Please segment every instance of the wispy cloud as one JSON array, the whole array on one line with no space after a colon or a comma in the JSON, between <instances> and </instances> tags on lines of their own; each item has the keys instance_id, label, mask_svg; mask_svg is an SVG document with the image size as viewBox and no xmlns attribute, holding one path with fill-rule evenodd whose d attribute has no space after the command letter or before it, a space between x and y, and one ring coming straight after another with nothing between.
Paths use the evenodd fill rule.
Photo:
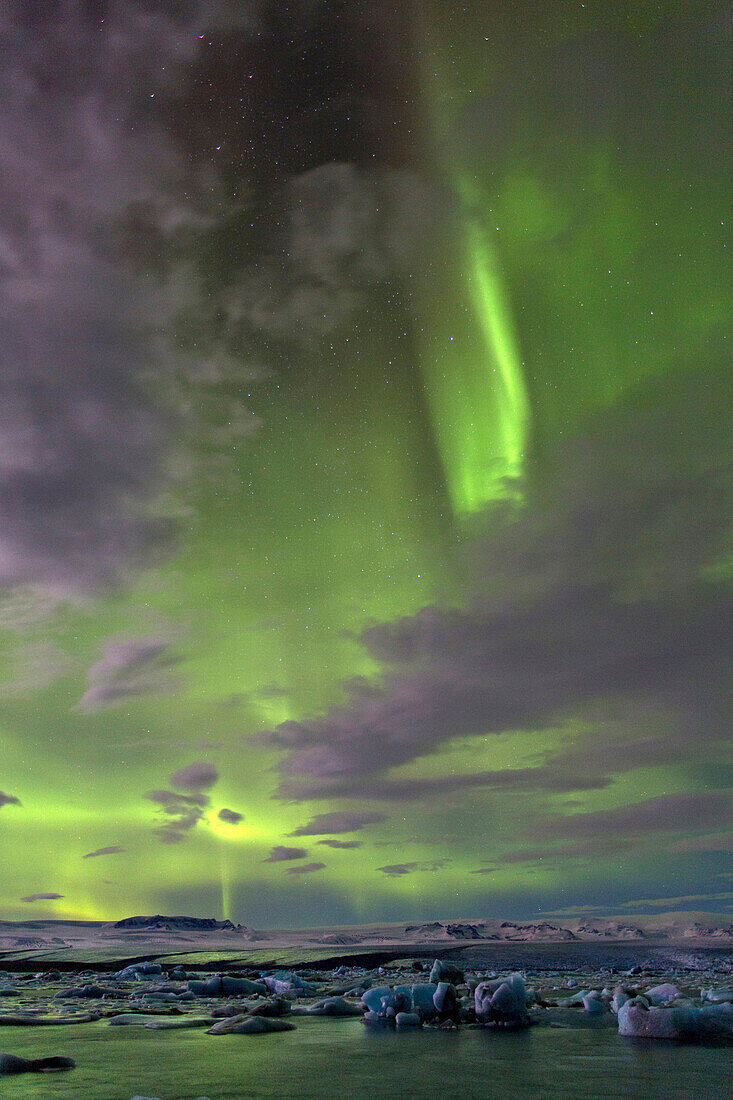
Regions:
<instances>
[{"instance_id":1,"label":"wispy cloud","mask_svg":"<svg viewBox=\"0 0 733 1100\"><path fill-rule=\"evenodd\" d=\"M290 868L285 872L288 874L309 874L324 869L326 865L321 862L314 862Z\"/></svg>"},{"instance_id":2,"label":"wispy cloud","mask_svg":"<svg viewBox=\"0 0 733 1100\"><path fill-rule=\"evenodd\" d=\"M329 846L333 849L346 850L356 849L362 846L362 841L340 841L332 838L317 841L316 844Z\"/></svg>"},{"instance_id":3,"label":"wispy cloud","mask_svg":"<svg viewBox=\"0 0 733 1100\"><path fill-rule=\"evenodd\" d=\"M385 814L356 811L334 811L317 815L308 823L295 829L290 835L295 836L321 835L329 833L344 833L358 831L370 824L379 823L387 819Z\"/></svg>"},{"instance_id":4,"label":"wispy cloud","mask_svg":"<svg viewBox=\"0 0 733 1100\"><path fill-rule=\"evenodd\" d=\"M80 711L89 712L124 702L136 697L174 692L177 686L172 670L178 659L172 654L169 640L153 637L109 640L105 645L103 657L89 669L87 676L88 687L77 706Z\"/></svg>"},{"instance_id":5,"label":"wispy cloud","mask_svg":"<svg viewBox=\"0 0 733 1100\"><path fill-rule=\"evenodd\" d=\"M430 861L418 861L394 864L380 867L375 869L390 877L398 877L416 872L435 872L440 870L452 862L449 858Z\"/></svg>"},{"instance_id":6,"label":"wispy cloud","mask_svg":"<svg viewBox=\"0 0 733 1100\"><path fill-rule=\"evenodd\" d=\"M187 795L165 789L156 789L147 792L143 797L159 806L162 813L170 818L156 829L156 835L165 843L181 843L187 835L204 817L210 802L206 794Z\"/></svg>"}]
</instances>

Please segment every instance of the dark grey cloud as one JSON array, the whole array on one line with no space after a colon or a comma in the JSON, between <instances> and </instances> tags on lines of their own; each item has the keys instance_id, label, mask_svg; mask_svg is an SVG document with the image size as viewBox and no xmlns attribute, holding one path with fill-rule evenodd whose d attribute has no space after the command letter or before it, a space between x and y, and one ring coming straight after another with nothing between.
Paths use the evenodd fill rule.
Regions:
<instances>
[{"instance_id":1,"label":"dark grey cloud","mask_svg":"<svg viewBox=\"0 0 733 1100\"><path fill-rule=\"evenodd\" d=\"M608 775L584 775L579 772L565 771L559 766L543 766L507 769L421 778L399 779L378 778L364 781L359 788L360 798L399 802L420 800L436 795L467 790L475 787L499 790L544 791L554 793L583 790L603 789L613 782ZM352 788L347 782L342 788L335 786L331 789L334 794L349 793Z\"/></svg>"},{"instance_id":2,"label":"dark grey cloud","mask_svg":"<svg viewBox=\"0 0 733 1100\"><path fill-rule=\"evenodd\" d=\"M57 900L62 898L65 896L57 893L50 892L46 893L42 893L32 894L21 898L20 901L27 903L31 903L44 900Z\"/></svg>"},{"instance_id":3,"label":"dark grey cloud","mask_svg":"<svg viewBox=\"0 0 733 1100\"><path fill-rule=\"evenodd\" d=\"M411 873L418 868L418 862L411 862L384 866L376 869L391 877L397 877Z\"/></svg>"},{"instance_id":4,"label":"dark grey cloud","mask_svg":"<svg viewBox=\"0 0 733 1100\"><path fill-rule=\"evenodd\" d=\"M390 877L398 877L418 871L434 872L440 870L450 863L451 859L441 859L432 861L416 861L383 866L375 869Z\"/></svg>"},{"instance_id":5,"label":"dark grey cloud","mask_svg":"<svg viewBox=\"0 0 733 1100\"><path fill-rule=\"evenodd\" d=\"M137 382L152 353L141 335L143 319L150 317L151 290L126 278L111 246L113 224L129 203L156 196L175 156L164 133L142 106L143 89L154 95L186 54L186 20L149 3L110 4L103 24L90 17L88 5L76 0L60 5L31 5L9 0L0 15L7 60L1 78L0 160L4 182L0 214L0 306L5 362L0 381L0 477L1 584L37 583L63 594L118 583L126 567L146 557L168 534L169 523L146 512L144 506L160 480L159 461L163 423L140 393Z\"/></svg>"},{"instance_id":6,"label":"dark grey cloud","mask_svg":"<svg viewBox=\"0 0 733 1100\"><path fill-rule=\"evenodd\" d=\"M479 875L491 874L496 872L497 868L495 867L483 867L469 872L470 874Z\"/></svg>"},{"instance_id":7,"label":"dark grey cloud","mask_svg":"<svg viewBox=\"0 0 733 1100\"><path fill-rule=\"evenodd\" d=\"M733 648L731 587L718 579L713 566L725 558L725 524L730 494L726 471L728 441L718 410L728 399L731 377L711 372L703 383L687 374L679 383L649 384L588 428L588 434L563 442L548 471L542 461L529 466L525 506L494 509L488 532L467 550L472 579L465 608L429 606L404 619L368 626L359 638L371 657L382 663L383 676L371 685L347 684L347 702L320 716L283 723L263 736L266 743L282 750L280 794L297 798L343 796L400 798L483 785L567 791L603 787L617 771L687 759L692 745L728 736L725 699ZM435 751L455 737L554 727L573 718L593 727L596 735L546 754L541 767L513 772L389 781L384 773Z\"/></svg>"},{"instance_id":8,"label":"dark grey cloud","mask_svg":"<svg viewBox=\"0 0 733 1100\"><path fill-rule=\"evenodd\" d=\"M20 799L1 790L0 791L0 807L7 805L22 805Z\"/></svg>"},{"instance_id":9,"label":"dark grey cloud","mask_svg":"<svg viewBox=\"0 0 733 1100\"><path fill-rule=\"evenodd\" d=\"M164 260L173 241L206 219L199 196L212 193L212 164L195 166L173 133L168 112L197 56L210 45L199 37L201 30L253 24L237 18L232 5L213 1L163 5L155 0L113 0L101 6L82 0L33 4L10 0L0 10L0 28L6 60L0 75L0 164L4 187L0 203L0 321L3 333L4 364L0 383L0 586L29 583L66 597L122 584L132 568L155 560L169 548L174 524L155 499L179 465L189 468L197 451L189 443L205 413L206 400L190 401L190 383L219 377L216 350L188 357L169 341L172 320L181 308L194 313L192 301L180 301L185 279ZM255 426L256 418L234 397L225 413L208 422L209 438L222 455ZM228 366L241 379L251 373L242 360ZM170 449L174 425L177 453Z\"/></svg>"},{"instance_id":10,"label":"dark grey cloud","mask_svg":"<svg viewBox=\"0 0 733 1100\"><path fill-rule=\"evenodd\" d=\"M107 706L117 705L129 699L152 694L165 694L175 692L177 684L172 670L178 659L171 653L170 641L155 637L140 637L127 639L114 639L105 643L103 658L89 669L87 676L88 687L78 704L77 709L84 712L91 712Z\"/></svg>"},{"instance_id":11,"label":"dark grey cloud","mask_svg":"<svg viewBox=\"0 0 733 1100\"><path fill-rule=\"evenodd\" d=\"M108 855L119 854L125 852L124 848L120 846L110 846L106 847L103 847L88 853L83 856L85 859Z\"/></svg>"},{"instance_id":12,"label":"dark grey cloud","mask_svg":"<svg viewBox=\"0 0 733 1100\"><path fill-rule=\"evenodd\" d=\"M219 820L231 825L237 825L244 820L244 815L231 809L223 808L218 813Z\"/></svg>"},{"instance_id":13,"label":"dark grey cloud","mask_svg":"<svg viewBox=\"0 0 733 1100\"><path fill-rule=\"evenodd\" d=\"M191 830L204 818L206 809L211 805L208 796L201 793L188 795L165 789L153 789L143 796L160 807L160 812L170 818L155 830L157 836L165 843L181 843Z\"/></svg>"},{"instance_id":14,"label":"dark grey cloud","mask_svg":"<svg viewBox=\"0 0 733 1100\"><path fill-rule=\"evenodd\" d=\"M296 847L278 846L274 846L270 854L263 862L271 863L278 862L301 859L308 855L307 849Z\"/></svg>"},{"instance_id":15,"label":"dark grey cloud","mask_svg":"<svg viewBox=\"0 0 733 1100\"><path fill-rule=\"evenodd\" d=\"M308 874L325 868L325 864L321 862L313 862L311 863L289 868L286 872L288 874Z\"/></svg>"},{"instance_id":16,"label":"dark grey cloud","mask_svg":"<svg viewBox=\"0 0 733 1100\"><path fill-rule=\"evenodd\" d=\"M627 835L644 836L650 832L691 830L720 827L729 821L733 812L733 790L681 792L656 797L613 809L546 819L526 829L524 834L540 838L607 838Z\"/></svg>"},{"instance_id":17,"label":"dark grey cloud","mask_svg":"<svg viewBox=\"0 0 733 1100\"><path fill-rule=\"evenodd\" d=\"M733 831L726 832L710 833L700 836L686 838L677 842L671 846L670 850L675 853L685 854L711 852L724 852L733 853Z\"/></svg>"},{"instance_id":18,"label":"dark grey cloud","mask_svg":"<svg viewBox=\"0 0 733 1100\"><path fill-rule=\"evenodd\" d=\"M360 830L369 824L378 823L386 820L386 815L377 813L354 811L335 811L317 815L308 823L295 829L289 836L299 836L321 835L329 833L344 833Z\"/></svg>"},{"instance_id":19,"label":"dark grey cloud","mask_svg":"<svg viewBox=\"0 0 733 1100\"><path fill-rule=\"evenodd\" d=\"M337 850L349 850L358 848L362 846L362 841L341 841L331 838L329 839L320 840L315 843L321 845L325 845Z\"/></svg>"},{"instance_id":20,"label":"dark grey cloud","mask_svg":"<svg viewBox=\"0 0 733 1100\"><path fill-rule=\"evenodd\" d=\"M172 773L170 777L171 786L178 790L194 793L209 789L219 778L218 770L215 766L205 761L196 761Z\"/></svg>"}]
</instances>

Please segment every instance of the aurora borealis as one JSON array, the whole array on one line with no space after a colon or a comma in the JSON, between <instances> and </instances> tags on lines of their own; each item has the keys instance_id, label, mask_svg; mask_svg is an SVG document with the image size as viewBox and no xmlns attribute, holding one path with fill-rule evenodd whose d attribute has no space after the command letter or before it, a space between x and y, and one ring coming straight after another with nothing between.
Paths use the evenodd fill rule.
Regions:
<instances>
[{"instance_id":1,"label":"aurora borealis","mask_svg":"<svg viewBox=\"0 0 733 1100\"><path fill-rule=\"evenodd\" d=\"M669 909L694 896L694 909L730 910L731 393L726 179L728 11L696 0L426 3L104 0L18 3L0 14L5 56L0 144L2 158L0 460L0 917L106 919L156 912L226 917L258 927L496 915L520 918L581 906L604 913Z\"/></svg>"}]
</instances>

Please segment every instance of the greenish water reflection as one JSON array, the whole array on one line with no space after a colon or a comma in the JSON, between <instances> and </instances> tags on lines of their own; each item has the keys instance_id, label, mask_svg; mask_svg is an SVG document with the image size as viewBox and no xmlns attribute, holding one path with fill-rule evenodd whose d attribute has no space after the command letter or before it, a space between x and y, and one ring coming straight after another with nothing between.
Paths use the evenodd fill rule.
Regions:
<instances>
[{"instance_id":1,"label":"greenish water reflection","mask_svg":"<svg viewBox=\"0 0 733 1100\"><path fill-rule=\"evenodd\" d=\"M297 1031L260 1037L232 1036L215 1038L200 1032L154 1032L141 1028L111 1028L105 1023L56 1029L0 1028L0 1049L29 1057L63 1053L76 1059L78 1068L68 1073L3 1079L2 1100L128 1100L136 1094L168 1100L193 1100L202 1095L214 1100L301 1100L423 1098L427 1100L469 1098L571 1097L575 1100L618 1097L634 1100L656 1095L667 1100L727 1096L731 1085L731 1047L645 1042L621 1039L613 1027L594 1030L535 1027L523 1033L503 1034L472 1030L407 1033L371 1032L358 1020L297 1020Z\"/></svg>"}]
</instances>

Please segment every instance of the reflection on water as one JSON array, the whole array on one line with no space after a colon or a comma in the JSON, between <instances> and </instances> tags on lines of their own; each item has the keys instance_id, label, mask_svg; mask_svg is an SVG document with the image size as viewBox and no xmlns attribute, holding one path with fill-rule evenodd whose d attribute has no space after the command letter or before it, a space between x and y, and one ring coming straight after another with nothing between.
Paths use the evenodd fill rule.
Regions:
<instances>
[{"instance_id":1,"label":"reflection on water","mask_svg":"<svg viewBox=\"0 0 733 1100\"><path fill-rule=\"evenodd\" d=\"M632 1100L657 1096L669 1099L726 1097L730 1086L730 1049L722 1046L624 1040L612 1028L564 1029L538 1026L524 1032L501 1034L480 1030L434 1031L401 1034L369 1030L358 1020L298 1019L296 1032L261 1037L233 1036L216 1038L200 1032L151 1032L141 1028L111 1028L105 1023L59 1029L3 1029L1 1048L29 1057L59 1052L76 1058L77 1070L58 1076L8 1078L3 1081L3 1098L17 1100L130 1100L136 1094L168 1100L192 1100L203 1095L215 1100L308 1100L420 1098L442 1100L454 1097L473 1098L571 1097L575 1100L620 1097Z\"/></svg>"}]
</instances>

